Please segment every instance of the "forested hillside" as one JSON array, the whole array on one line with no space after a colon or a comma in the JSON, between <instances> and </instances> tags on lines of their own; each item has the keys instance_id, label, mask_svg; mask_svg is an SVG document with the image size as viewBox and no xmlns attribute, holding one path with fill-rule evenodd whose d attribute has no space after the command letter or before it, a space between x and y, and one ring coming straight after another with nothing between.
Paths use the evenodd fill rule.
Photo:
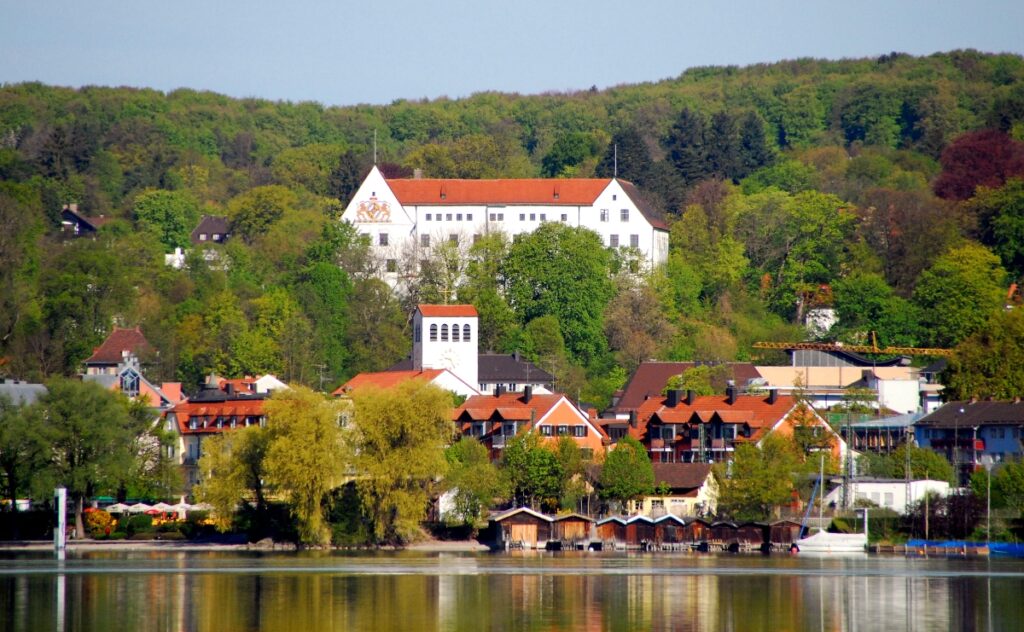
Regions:
<instances>
[{"instance_id":1,"label":"forested hillside","mask_svg":"<svg viewBox=\"0 0 1024 632\"><path fill-rule=\"evenodd\" d=\"M481 311L484 345L496 351L521 350L558 375L560 388L601 404L642 359L750 359L752 341L803 339L802 315L813 306L834 305L841 320L830 336L855 342L874 330L882 344L952 346L984 326L1024 267L1024 58L959 51L922 58L894 54L875 59L834 61L802 60L747 67L698 68L666 81L569 94L478 94L466 99L343 107L232 99L211 93L110 88L70 89L33 84L0 86L0 374L32 380L79 372L81 362L114 326L140 326L159 352L153 378L180 379L192 388L209 371L230 375L267 372L317 387L331 387L359 371L384 369L409 351L408 317L416 301L470 301ZM337 216L373 161L373 138L385 173L469 178L611 176L617 160L618 175L638 184L671 225L671 256L665 268L634 275L627 252L607 252L593 235L552 226L513 244L498 236L465 246L438 245L408 295L393 295L374 275L377 264ZM162 255L182 246L203 213L229 216L235 237L212 262L193 250L185 270L166 268ZM110 218L94 239L62 237L59 213L68 202L88 216ZM530 262L537 249L559 252L568 265L542 269ZM536 287L558 288L557 294L537 296Z\"/></svg>"}]
</instances>

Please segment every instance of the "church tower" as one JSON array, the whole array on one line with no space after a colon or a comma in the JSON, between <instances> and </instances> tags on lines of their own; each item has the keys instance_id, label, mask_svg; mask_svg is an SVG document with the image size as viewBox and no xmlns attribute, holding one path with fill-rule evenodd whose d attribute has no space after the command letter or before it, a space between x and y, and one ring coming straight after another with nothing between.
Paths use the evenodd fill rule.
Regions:
<instances>
[{"instance_id":1,"label":"church tower","mask_svg":"<svg viewBox=\"0 0 1024 632\"><path fill-rule=\"evenodd\" d=\"M412 361L414 370L433 369L447 369L474 388L479 388L478 375L478 313L472 305L428 305L422 304L417 306L413 321L414 328Z\"/></svg>"}]
</instances>

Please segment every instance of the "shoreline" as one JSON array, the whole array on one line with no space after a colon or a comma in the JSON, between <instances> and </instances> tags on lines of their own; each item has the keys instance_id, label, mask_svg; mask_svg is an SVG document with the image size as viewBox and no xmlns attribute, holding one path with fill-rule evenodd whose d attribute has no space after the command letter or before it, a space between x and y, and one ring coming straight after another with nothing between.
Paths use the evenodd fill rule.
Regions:
<instances>
[{"instance_id":1,"label":"shoreline","mask_svg":"<svg viewBox=\"0 0 1024 632\"><path fill-rule=\"evenodd\" d=\"M278 552L297 551L296 547L290 543L229 543L156 540L81 540L66 542L66 552L145 552L168 551L193 552L228 551ZM309 550L336 551L367 551L380 550L399 551L406 550L422 552L489 552L489 547L474 540L443 541L432 540L411 544L405 547L334 547ZM55 548L51 540L29 540L0 542L0 552L53 552Z\"/></svg>"}]
</instances>

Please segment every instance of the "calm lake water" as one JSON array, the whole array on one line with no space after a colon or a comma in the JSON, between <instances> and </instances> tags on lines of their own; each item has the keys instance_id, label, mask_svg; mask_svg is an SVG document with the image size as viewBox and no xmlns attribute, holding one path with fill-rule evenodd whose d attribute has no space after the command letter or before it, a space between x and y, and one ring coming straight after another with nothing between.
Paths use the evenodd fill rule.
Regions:
<instances>
[{"instance_id":1,"label":"calm lake water","mask_svg":"<svg viewBox=\"0 0 1024 632\"><path fill-rule=\"evenodd\" d=\"M689 630L699 631L1024 630L1024 560L1002 559L944 560L879 556L837 557L674 554L572 553L465 554L461 553L332 553L141 552L70 554L61 566L49 555L9 554L0 559L0 630L210 630L220 632L267 630Z\"/></svg>"}]
</instances>

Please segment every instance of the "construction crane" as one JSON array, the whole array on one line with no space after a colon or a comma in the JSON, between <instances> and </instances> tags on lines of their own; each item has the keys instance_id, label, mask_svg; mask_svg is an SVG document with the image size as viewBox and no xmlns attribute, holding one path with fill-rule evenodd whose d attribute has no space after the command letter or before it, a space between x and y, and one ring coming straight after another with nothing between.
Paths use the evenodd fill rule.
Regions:
<instances>
[{"instance_id":1,"label":"construction crane","mask_svg":"<svg viewBox=\"0 0 1024 632\"><path fill-rule=\"evenodd\" d=\"M889 346L880 348L877 343L877 339L874 332L871 332L872 345L861 345L845 344L841 342L825 343L803 342L757 342L752 345L755 349L799 350L803 349L829 351L843 351L859 353L886 355L929 356L936 356L947 357L953 354L953 349L935 348L899 347Z\"/></svg>"}]
</instances>

